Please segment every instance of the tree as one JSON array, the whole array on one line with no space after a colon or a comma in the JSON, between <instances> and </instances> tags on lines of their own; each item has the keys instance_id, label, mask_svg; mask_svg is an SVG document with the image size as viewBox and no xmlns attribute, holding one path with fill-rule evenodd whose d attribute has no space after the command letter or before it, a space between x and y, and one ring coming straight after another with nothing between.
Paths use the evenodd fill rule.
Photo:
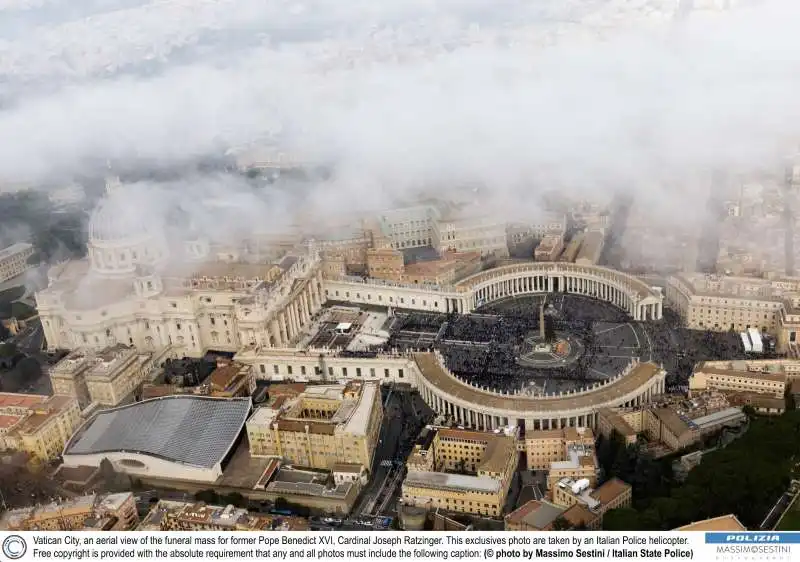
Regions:
<instances>
[{"instance_id":1,"label":"tree","mask_svg":"<svg viewBox=\"0 0 800 562\"><path fill-rule=\"evenodd\" d=\"M558 516L552 523L552 530L557 531L561 531L572 530L572 526L570 522L562 516Z\"/></svg>"},{"instance_id":2,"label":"tree","mask_svg":"<svg viewBox=\"0 0 800 562\"><path fill-rule=\"evenodd\" d=\"M236 507L243 508L247 507L247 499L241 494L237 492L232 492L232 493L221 496L219 498L221 504L229 505L233 505Z\"/></svg>"},{"instance_id":3,"label":"tree","mask_svg":"<svg viewBox=\"0 0 800 562\"><path fill-rule=\"evenodd\" d=\"M629 508L619 508L610 510L603 515L603 530L616 531L635 531L640 529L640 515L635 509Z\"/></svg>"},{"instance_id":4,"label":"tree","mask_svg":"<svg viewBox=\"0 0 800 562\"><path fill-rule=\"evenodd\" d=\"M199 502L203 502L207 504L218 504L220 499L218 495L213 489L209 489L199 491L195 495L195 500Z\"/></svg>"},{"instance_id":5,"label":"tree","mask_svg":"<svg viewBox=\"0 0 800 562\"><path fill-rule=\"evenodd\" d=\"M637 500L637 508L623 513L611 515L615 510L609 511L604 518L604 527L609 529L644 530L657 530L672 529L691 522L731 513L736 514L746 527L758 527L766 514L786 491L789 484L796 459L800 457L800 411L792 410L779 417L771 418L757 417L752 420L746 433L726 447L706 454L701 464L690 472L685 481L680 486L669 482L660 486L652 486L648 477L639 486L648 486ZM662 471L661 479L667 478Z\"/></svg>"}]
</instances>

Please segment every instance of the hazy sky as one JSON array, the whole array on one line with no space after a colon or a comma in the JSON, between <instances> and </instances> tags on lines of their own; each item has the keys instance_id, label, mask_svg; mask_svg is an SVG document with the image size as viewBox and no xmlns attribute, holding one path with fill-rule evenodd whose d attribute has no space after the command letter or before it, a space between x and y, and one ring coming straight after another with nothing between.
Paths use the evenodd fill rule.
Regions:
<instances>
[{"instance_id":1,"label":"hazy sky","mask_svg":"<svg viewBox=\"0 0 800 562\"><path fill-rule=\"evenodd\" d=\"M137 157L180 160L259 138L270 138L301 158L336 164L336 177L316 187L314 201L325 210L375 205L427 185L436 191L466 184L483 184L497 206L522 217L534 209L537 192L557 188L596 196L629 187L664 213L690 214L699 207L688 202L702 189L693 178L716 166L747 170L777 156L798 137L800 68L800 2L785 0L750 2L726 13L697 10L686 19L675 19L675 0L394 0L341 2L334 0L0 0L0 180L5 184L80 173L88 161ZM203 188L232 189L212 179Z\"/></svg>"}]
</instances>

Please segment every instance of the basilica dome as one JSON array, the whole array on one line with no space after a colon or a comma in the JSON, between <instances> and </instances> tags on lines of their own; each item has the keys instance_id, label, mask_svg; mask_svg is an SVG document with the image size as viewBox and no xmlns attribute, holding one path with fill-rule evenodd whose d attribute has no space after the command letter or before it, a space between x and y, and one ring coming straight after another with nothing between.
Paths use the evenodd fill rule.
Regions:
<instances>
[{"instance_id":1,"label":"basilica dome","mask_svg":"<svg viewBox=\"0 0 800 562\"><path fill-rule=\"evenodd\" d=\"M125 202L121 194L114 194L101 200L91 215L89 230L89 241L99 243L124 243L138 240L151 236L154 220L148 219L146 209L132 208L131 202Z\"/></svg>"},{"instance_id":2,"label":"basilica dome","mask_svg":"<svg viewBox=\"0 0 800 562\"><path fill-rule=\"evenodd\" d=\"M93 271L101 275L113 277L132 275L138 266L154 266L166 259L167 255L163 232L163 225L157 210L156 201L150 201L150 196L143 190L126 190L121 188L108 193L98 204L92 213L89 225L88 240L89 256Z\"/></svg>"}]
</instances>

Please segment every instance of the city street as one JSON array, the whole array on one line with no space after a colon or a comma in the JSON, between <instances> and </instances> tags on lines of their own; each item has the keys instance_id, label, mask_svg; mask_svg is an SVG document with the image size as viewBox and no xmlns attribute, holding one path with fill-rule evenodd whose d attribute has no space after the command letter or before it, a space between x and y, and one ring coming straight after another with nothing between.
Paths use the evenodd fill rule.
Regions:
<instances>
[{"instance_id":1,"label":"city street","mask_svg":"<svg viewBox=\"0 0 800 562\"><path fill-rule=\"evenodd\" d=\"M397 503L401 495L401 487L405 472L404 462L413 448L414 443L426 420L430 418L430 413L418 394L408 388L392 387L383 389L384 403L384 418L380 438L373 461L370 480L355 505L350 518L338 524L325 524L322 519L312 520L312 530L328 530L335 528L342 530L364 530L370 527L365 524L383 518L394 518L397 514Z\"/></svg>"}]
</instances>

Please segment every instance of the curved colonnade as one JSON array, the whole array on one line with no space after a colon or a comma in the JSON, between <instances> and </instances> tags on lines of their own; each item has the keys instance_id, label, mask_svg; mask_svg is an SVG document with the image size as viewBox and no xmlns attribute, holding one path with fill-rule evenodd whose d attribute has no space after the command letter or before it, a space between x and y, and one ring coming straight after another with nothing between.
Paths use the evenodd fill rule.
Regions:
<instances>
[{"instance_id":1,"label":"curved colonnade","mask_svg":"<svg viewBox=\"0 0 800 562\"><path fill-rule=\"evenodd\" d=\"M625 311L635 320L653 320L662 318L663 306L663 297L660 292L634 276L607 268L598 266L579 265L568 263L539 262L507 265L475 274L455 284L456 291L469 294L461 296L460 302L448 303L448 311L467 313L492 302L506 298L531 294L554 293L563 293L583 295L608 302Z\"/></svg>"},{"instance_id":2,"label":"curved colonnade","mask_svg":"<svg viewBox=\"0 0 800 562\"><path fill-rule=\"evenodd\" d=\"M453 375L446 367L443 358L437 353L416 353L415 358L418 369L416 386L426 403L436 412L450 415L458 424L475 429L490 430L510 425L523 426L528 430L542 430L569 427L595 427L597 413L599 409L626 406L638 406L650 402L652 397L664 393L666 372L653 363L642 363L632 362L627 369L612 379L581 391L547 396L528 396L516 394L501 394L467 384Z\"/></svg>"}]
</instances>

